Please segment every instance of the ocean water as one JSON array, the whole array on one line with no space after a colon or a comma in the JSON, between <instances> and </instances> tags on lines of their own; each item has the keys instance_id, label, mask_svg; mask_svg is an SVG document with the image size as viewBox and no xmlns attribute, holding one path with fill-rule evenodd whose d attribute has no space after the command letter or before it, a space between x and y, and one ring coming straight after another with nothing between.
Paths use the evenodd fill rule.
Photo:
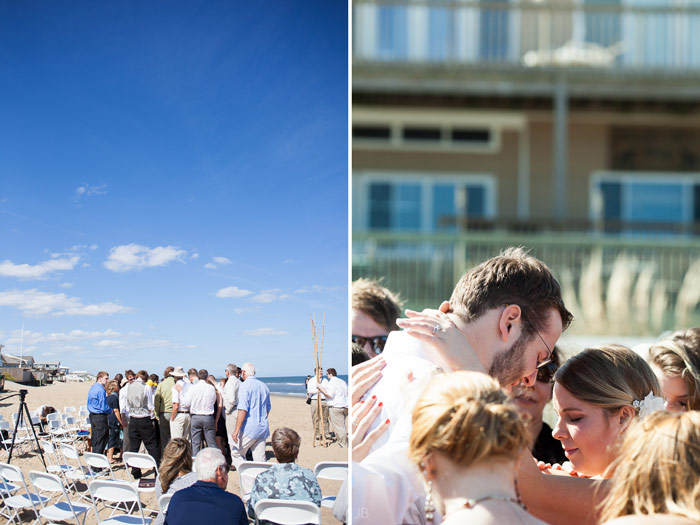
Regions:
<instances>
[{"instance_id":1,"label":"ocean water","mask_svg":"<svg viewBox=\"0 0 700 525\"><path fill-rule=\"evenodd\" d=\"M284 377L259 377L258 379L264 382L268 387L271 394L284 395L299 397L306 397L305 382L307 376L286 376ZM339 375L338 377L348 383L348 375Z\"/></svg>"}]
</instances>

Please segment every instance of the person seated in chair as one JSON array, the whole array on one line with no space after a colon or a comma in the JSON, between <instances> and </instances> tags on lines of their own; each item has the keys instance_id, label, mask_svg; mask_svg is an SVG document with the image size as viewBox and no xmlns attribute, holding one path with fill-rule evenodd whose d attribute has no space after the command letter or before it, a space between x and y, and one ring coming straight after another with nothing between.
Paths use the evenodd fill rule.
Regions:
<instances>
[{"instance_id":1,"label":"person seated in chair","mask_svg":"<svg viewBox=\"0 0 700 525\"><path fill-rule=\"evenodd\" d=\"M195 469L197 473L198 480L195 484L174 493L165 516L165 525L190 525L197 517L218 525L248 525L248 519L241 498L226 491L229 470L225 459L219 448L209 447L200 451L195 458Z\"/></svg>"},{"instance_id":2,"label":"person seated in chair","mask_svg":"<svg viewBox=\"0 0 700 525\"><path fill-rule=\"evenodd\" d=\"M295 463L299 452L301 437L292 429L283 427L274 431L271 438L273 451L279 464L272 464L269 469L259 474L255 479L248 504L248 515L254 520L254 508L257 502L262 499L275 499L308 501L320 506L322 499L321 490L315 475L311 470L302 467Z\"/></svg>"}]
</instances>

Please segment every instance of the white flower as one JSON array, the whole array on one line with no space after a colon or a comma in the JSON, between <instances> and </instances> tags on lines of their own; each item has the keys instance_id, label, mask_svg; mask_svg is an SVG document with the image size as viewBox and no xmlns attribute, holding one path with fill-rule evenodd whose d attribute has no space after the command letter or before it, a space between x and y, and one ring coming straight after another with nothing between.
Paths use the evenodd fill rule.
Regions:
<instances>
[{"instance_id":1,"label":"white flower","mask_svg":"<svg viewBox=\"0 0 700 525\"><path fill-rule=\"evenodd\" d=\"M632 404L633 407L638 409L638 414L641 419L651 414L656 411L665 409L665 404L663 398L654 395L651 390L648 395L642 400L634 400Z\"/></svg>"}]
</instances>

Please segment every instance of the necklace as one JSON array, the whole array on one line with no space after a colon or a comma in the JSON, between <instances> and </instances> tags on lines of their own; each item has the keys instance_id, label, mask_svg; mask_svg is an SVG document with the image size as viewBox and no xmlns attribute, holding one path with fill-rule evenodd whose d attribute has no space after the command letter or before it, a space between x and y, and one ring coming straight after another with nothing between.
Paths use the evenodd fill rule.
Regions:
<instances>
[{"instance_id":1,"label":"necklace","mask_svg":"<svg viewBox=\"0 0 700 525\"><path fill-rule=\"evenodd\" d=\"M492 496L485 496L480 498L474 499L468 499L463 505L464 508L469 509L473 508L476 505L484 501L491 500L510 502L524 508L524 505L518 500L512 497L504 496L490 495Z\"/></svg>"}]
</instances>

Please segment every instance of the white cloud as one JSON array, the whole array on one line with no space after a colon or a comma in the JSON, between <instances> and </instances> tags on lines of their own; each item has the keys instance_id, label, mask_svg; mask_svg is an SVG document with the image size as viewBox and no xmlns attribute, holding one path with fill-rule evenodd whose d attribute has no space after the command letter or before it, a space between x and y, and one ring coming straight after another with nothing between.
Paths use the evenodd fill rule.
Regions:
<instances>
[{"instance_id":1,"label":"white cloud","mask_svg":"<svg viewBox=\"0 0 700 525\"><path fill-rule=\"evenodd\" d=\"M233 311L237 314L241 315L240 314L258 311L260 310L260 307L254 306L256 307L243 307L235 308Z\"/></svg>"},{"instance_id":2,"label":"white cloud","mask_svg":"<svg viewBox=\"0 0 700 525\"><path fill-rule=\"evenodd\" d=\"M298 261L294 259L285 259L282 264L290 264L297 263Z\"/></svg>"},{"instance_id":3,"label":"white cloud","mask_svg":"<svg viewBox=\"0 0 700 525\"><path fill-rule=\"evenodd\" d=\"M108 260L103 263L106 268L115 272L122 272L166 265L173 261L177 261L184 262L183 258L187 255L186 251L174 246L157 247L153 248L132 243L132 244L118 246L111 248Z\"/></svg>"},{"instance_id":4,"label":"white cloud","mask_svg":"<svg viewBox=\"0 0 700 525\"><path fill-rule=\"evenodd\" d=\"M337 292L345 289L340 286L329 286L311 285L298 289L293 292L294 294L317 293Z\"/></svg>"},{"instance_id":5,"label":"white cloud","mask_svg":"<svg viewBox=\"0 0 700 525\"><path fill-rule=\"evenodd\" d=\"M77 200L84 196L101 195L107 194L107 185L103 184L95 186L92 186L88 184L83 185L78 187L75 191L75 200Z\"/></svg>"},{"instance_id":6,"label":"white cloud","mask_svg":"<svg viewBox=\"0 0 700 525\"><path fill-rule=\"evenodd\" d=\"M287 295L289 294L279 293L283 291L279 289L273 289L269 290L262 290L257 294L251 298L251 301L259 303L270 303L275 301L288 299L291 296Z\"/></svg>"},{"instance_id":7,"label":"white cloud","mask_svg":"<svg viewBox=\"0 0 700 525\"><path fill-rule=\"evenodd\" d=\"M120 341L111 339L105 339L94 343L95 346L102 347L114 347L119 346L124 343Z\"/></svg>"},{"instance_id":8,"label":"white cloud","mask_svg":"<svg viewBox=\"0 0 700 525\"><path fill-rule=\"evenodd\" d=\"M43 280L48 278L49 274L60 271L73 270L76 264L80 261L80 257L76 255L69 257L60 257L54 254L51 259L34 265L24 264L15 264L9 260L0 261L0 276L18 278L24 280Z\"/></svg>"},{"instance_id":9,"label":"white cloud","mask_svg":"<svg viewBox=\"0 0 700 525\"><path fill-rule=\"evenodd\" d=\"M62 316L91 316L108 315L130 311L128 307L112 302L85 305L76 297L69 297L62 293L58 294L44 292L34 289L29 290L12 290L0 293L0 306L10 306L18 309L30 317L47 316L55 317Z\"/></svg>"},{"instance_id":10,"label":"white cloud","mask_svg":"<svg viewBox=\"0 0 700 525\"><path fill-rule=\"evenodd\" d=\"M212 258L212 262L206 263L203 268L210 269L215 269L220 265L226 265L231 264L231 260L225 257L221 257L217 256Z\"/></svg>"},{"instance_id":11,"label":"white cloud","mask_svg":"<svg viewBox=\"0 0 700 525\"><path fill-rule=\"evenodd\" d=\"M220 298L239 298L248 296L252 294L253 292L249 290L241 289L235 286L229 286L231 287L224 288L217 291L215 295Z\"/></svg>"},{"instance_id":12,"label":"white cloud","mask_svg":"<svg viewBox=\"0 0 700 525\"><path fill-rule=\"evenodd\" d=\"M190 256L190 260L191 259L195 260L199 258L199 254L196 252L194 253Z\"/></svg>"},{"instance_id":13,"label":"white cloud","mask_svg":"<svg viewBox=\"0 0 700 525\"><path fill-rule=\"evenodd\" d=\"M94 251L98 249L98 245L97 244L93 244L88 248L92 251Z\"/></svg>"},{"instance_id":14,"label":"white cloud","mask_svg":"<svg viewBox=\"0 0 700 525\"><path fill-rule=\"evenodd\" d=\"M73 285L73 283L69 282L63 282L65 283L60 283L58 286L62 288L71 288Z\"/></svg>"},{"instance_id":15,"label":"white cloud","mask_svg":"<svg viewBox=\"0 0 700 525\"><path fill-rule=\"evenodd\" d=\"M256 337L267 336L271 336L286 335L288 332L282 330L270 328L260 328L258 329L248 330L244 330L243 334Z\"/></svg>"},{"instance_id":16,"label":"white cloud","mask_svg":"<svg viewBox=\"0 0 700 525\"><path fill-rule=\"evenodd\" d=\"M216 263L223 265L226 265L231 264L231 260L225 257L213 257L213 261Z\"/></svg>"}]
</instances>

